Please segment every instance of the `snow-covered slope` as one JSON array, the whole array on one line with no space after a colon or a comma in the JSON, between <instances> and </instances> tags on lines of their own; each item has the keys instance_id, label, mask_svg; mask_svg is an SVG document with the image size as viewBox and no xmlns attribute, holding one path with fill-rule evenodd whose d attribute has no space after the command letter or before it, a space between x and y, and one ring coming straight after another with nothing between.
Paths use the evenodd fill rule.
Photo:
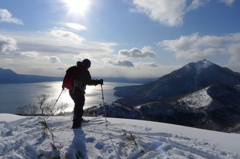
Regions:
<instances>
[{"instance_id":1,"label":"snow-covered slope","mask_svg":"<svg viewBox=\"0 0 240 159\"><path fill-rule=\"evenodd\" d=\"M38 155L43 154L49 157L56 157L59 153L62 158L76 159L75 152L81 152L85 159L134 159L138 158L145 159L190 159L240 159L240 150L239 146L240 134L230 134L210 131L191 128L167 124L145 121L110 118L107 118L109 126L105 127L105 119L101 118L88 123L84 123L82 129L74 130L70 129L72 121L70 117L20 117L15 115L5 114L0 114L0 159L36 159ZM43 137L41 133L42 126L37 122L44 120L42 119L46 119L48 125L55 137ZM59 151L53 151L50 142L54 144ZM131 136L134 141L130 140ZM40 158L44 159L45 157Z\"/></svg>"},{"instance_id":2,"label":"snow-covered slope","mask_svg":"<svg viewBox=\"0 0 240 159\"><path fill-rule=\"evenodd\" d=\"M206 87L206 88L196 91L186 96L184 96L181 98L177 100L172 104L174 105L178 103L182 103L182 106L187 107L195 108L206 107L210 105L213 100L211 97L211 96L208 95L207 91L209 87Z\"/></svg>"}]
</instances>

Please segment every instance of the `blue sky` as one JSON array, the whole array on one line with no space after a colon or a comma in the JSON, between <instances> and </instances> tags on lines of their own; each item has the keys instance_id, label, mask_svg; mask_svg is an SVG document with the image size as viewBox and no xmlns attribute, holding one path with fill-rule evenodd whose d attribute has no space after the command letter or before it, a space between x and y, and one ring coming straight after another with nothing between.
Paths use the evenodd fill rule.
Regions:
<instances>
[{"instance_id":1,"label":"blue sky","mask_svg":"<svg viewBox=\"0 0 240 159\"><path fill-rule=\"evenodd\" d=\"M87 58L92 61L92 66L90 70L92 76L105 77L159 77L183 66L188 63L206 59L212 62L231 69L240 73L240 0L26 0L22 1L14 0L2 0L0 3L0 68L11 69L17 73L50 76L63 76L68 67L76 64L76 61Z\"/></svg>"}]
</instances>

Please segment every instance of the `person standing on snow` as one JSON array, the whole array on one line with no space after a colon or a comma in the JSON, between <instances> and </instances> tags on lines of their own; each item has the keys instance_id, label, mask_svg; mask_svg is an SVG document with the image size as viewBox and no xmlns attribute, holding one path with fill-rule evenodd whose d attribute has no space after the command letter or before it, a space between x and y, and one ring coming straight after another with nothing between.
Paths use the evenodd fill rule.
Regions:
<instances>
[{"instance_id":1,"label":"person standing on snow","mask_svg":"<svg viewBox=\"0 0 240 159\"><path fill-rule=\"evenodd\" d=\"M81 126L83 113L83 109L85 102L85 95L86 85L95 85L95 86L99 84L103 85L103 79L97 80L92 80L91 77L90 72L87 70L89 69L91 65L91 61L87 59L85 59L81 62L79 61L78 60L77 65L78 68L83 67L85 68L77 75L77 79L73 90L69 90L70 97L71 97L75 104L74 108L74 112L72 129L80 128Z\"/></svg>"}]
</instances>

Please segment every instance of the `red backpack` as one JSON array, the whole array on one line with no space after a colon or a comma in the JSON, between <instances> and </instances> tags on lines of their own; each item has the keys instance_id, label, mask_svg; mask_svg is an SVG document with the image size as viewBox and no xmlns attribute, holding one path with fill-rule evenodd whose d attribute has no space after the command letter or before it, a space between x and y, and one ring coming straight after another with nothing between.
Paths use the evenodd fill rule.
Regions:
<instances>
[{"instance_id":1,"label":"red backpack","mask_svg":"<svg viewBox=\"0 0 240 159\"><path fill-rule=\"evenodd\" d=\"M69 70L67 70L63 80L63 88L68 88L66 89L72 90L74 87L74 80L77 75L84 69L86 68L82 67L78 68L77 66L73 66L69 68L67 69Z\"/></svg>"}]
</instances>

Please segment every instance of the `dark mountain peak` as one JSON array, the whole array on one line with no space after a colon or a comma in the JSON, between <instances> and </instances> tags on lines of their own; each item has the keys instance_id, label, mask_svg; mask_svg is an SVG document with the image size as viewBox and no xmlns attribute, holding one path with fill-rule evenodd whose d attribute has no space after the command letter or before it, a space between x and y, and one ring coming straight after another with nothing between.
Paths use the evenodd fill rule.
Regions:
<instances>
[{"instance_id":1,"label":"dark mountain peak","mask_svg":"<svg viewBox=\"0 0 240 159\"><path fill-rule=\"evenodd\" d=\"M210 66L215 65L217 65L205 59L195 62L192 62L186 65L186 67L187 67L191 66L189 67L193 68L199 72L201 69L205 69L209 67Z\"/></svg>"},{"instance_id":2,"label":"dark mountain peak","mask_svg":"<svg viewBox=\"0 0 240 159\"><path fill-rule=\"evenodd\" d=\"M0 68L0 75L3 76L12 76L17 75L15 72L10 69L4 69Z\"/></svg>"},{"instance_id":3,"label":"dark mountain peak","mask_svg":"<svg viewBox=\"0 0 240 159\"><path fill-rule=\"evenodd\" d=\"M221 67L205 59L195 62L191 62L180 68L176 70L175 70L169 74L165 75L165 76L169 77L170 76L177 76L185 74L189 74L191 72L192 75L191 75L193 78L193 74L197 75L204 70L206 70L213 66L221 68Z\"/></svg>"}]
</instances>

